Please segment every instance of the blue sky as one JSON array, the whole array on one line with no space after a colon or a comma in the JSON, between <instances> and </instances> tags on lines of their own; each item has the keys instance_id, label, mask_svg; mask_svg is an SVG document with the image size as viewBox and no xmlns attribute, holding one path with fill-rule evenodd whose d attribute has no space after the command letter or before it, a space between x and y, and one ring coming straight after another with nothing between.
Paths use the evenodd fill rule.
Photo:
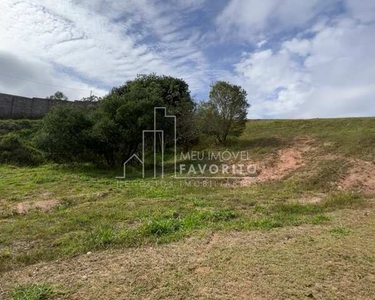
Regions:
<instances>
[{"instance_id":1,"label":"blue sky","mask_svg":"<svg viewBox=\"0 0 375 300\"><path fill-rule=\"evenodd\" d=\"M111 87L120 85L141 73L157 73L183 78L189 83L192 94L198 101L207 100L210 85L217 80L225 80L243 86L248 93L248 101L252 106L248 113L250 118L295 118L365 116L375 115L375 1L371 0L210 0L99 0L68 0L64 1L46 0L1 0L0 5L0 92L42 97L52 94L57 89L67 94L70 99L80 99L92 90L99 95L104 95ZM56 88L52 86L70 87L74 89ZM50 84L42 85L34 82Z\"/></svg>"}]
</instances>

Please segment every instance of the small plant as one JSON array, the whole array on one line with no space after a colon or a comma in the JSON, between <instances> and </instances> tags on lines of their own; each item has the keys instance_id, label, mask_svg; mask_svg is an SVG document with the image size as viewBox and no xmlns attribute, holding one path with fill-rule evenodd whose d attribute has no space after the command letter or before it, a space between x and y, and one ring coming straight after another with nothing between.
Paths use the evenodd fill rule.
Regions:
<instances>
[{"instance_id":1,"label":"small plant","mask_svg":"<svg viewBox=\"0 0 375 300\"><path fill-rule=\"evenodd\" d=\"M97 231L92 232L89 236L88 239L89 247L92 249L101 249L105 248L111 244L115 242L116 237L114 232L112 229L108 228L102 228Z\"/></svg>"},{"instance_id":2,"label":"small plant","mask_svg":"<svg viewBox=\"0 0 375 300\"><path fill-rule=\"evenodd\" d=\"M0 252L0 259L7 259L11 258L11 253L9 248L6 248L1 251Z\"/></svg>"},{"instance_id":3,"label":"small plant","mask_svg":"<svg viewBox=\"0 0 375 300\"><path fill-rule=\"evenodd\" d=\"M176 232L180 230L182 225L180 220L176 219L166 219L164 220L156 221L154 220L150 221L145 227L144 229L146 234L154 236L161 236L171 234Z\"/></svg>"},{"instance_id":4,"label":"small plant","mask_svg":"<svg viewBox=\"0 0 375 300\"><path fill-rule=\"evenodd\" d=\"M223 221L225 222L236 218L237 216L235 212L228 210L218 210L220 211L205 212L200 214L200 216L202 220L216 223L217 222Z\"/></svg>"},{"instance_id":5,"label":"small plant","mask_svg":"<svg viewBox=\"0 0 375 300\"><path fill-rule=\"evenodd\" d=\"M73 206L75 202L72 198L63 198L63 199L57 207L57 210L63 210L68 209L68 208Z\"/></svg>"},{"instance_id":6,"label":"small plant","mask_svg":"<svg viewBox=\"0 0 375 300\"><path fill-rule=\"evenodd\" d=\"M344 226L338 226L340 227L335 227L330 230L331 234L338 236L346 236L350 234L350 229Z\"/></svg>"},{"instance_id":7,"label":"small plant","mask_svg":"<svg viewBox=\"0 0 375 300\"><path fill-rule=\"evenodd\" d=\"M43 283L42 284L38 284L20 285L16 286L13 290L12 296L11 300L43 300L52 299L53 295L53 290L51 286L47 284Z\"/></svg>"}]
</instances>

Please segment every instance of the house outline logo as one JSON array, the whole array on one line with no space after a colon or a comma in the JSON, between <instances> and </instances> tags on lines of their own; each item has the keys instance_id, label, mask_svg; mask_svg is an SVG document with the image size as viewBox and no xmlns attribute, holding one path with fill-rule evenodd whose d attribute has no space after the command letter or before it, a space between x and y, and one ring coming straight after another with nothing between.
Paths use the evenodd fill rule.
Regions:
<instances>
[{"instance_id":1,"label":"house outline logo","mask_svg":"<svg viewBox=\"0 0 375 300\"><path fill-rule=\"evenodd\" d=\"M163 117L166 118L173 119L174 125L174 135L173 139L174 147L174 178L177 178L177 119L175 115L167 115L167 107L154 107L154 126L153 130L142 130L142 160L138 155L134 154L123 164L123 177L115 177L118 179L126 179L127 173L127 167L130 162L135 159L141 163L142 167L142 178L145 178L145 137L147 133L153 133L153 144L154 166L154 179L158 178L157 177L157 134L161 134L161 178L164 178L164 145L165 135L164 130L157 130L157 119L158 111L164 111Z\"/></svg>"},{"instance_id":2,"label":"house outline logo","mask_svg":"<svg viewBox=\"0 0 375 300\"><path fill-rule=\"evenodd\" d=\"M164 155L165 147L164 143L166 139L164 130L157 129L157 117L160 117L172 119L174 124L173 142L174 167L174 174L172 177L173 179L184 180L222 180L231 179L235 180L248 179L255 177L253 176L235 176L228 174L228 176L221 177L209 176L178 176L177 173L177 119L175 115L167 115L167 107L154 107L154 122L152 130L142 130L142 157L140 158L137 154L133 154L129 159L127 159L123 165L123 176L119 177L116 177L116 179L127 179L127 170L129 163L133 160L137 160L142 166L142 178L145 179L145 146L146 134L153 134L153 151L154 159L153 164L154 168L153 173L153 178L156 179L158 178L157 166L158 168L157 159L158 150L157 147L157 140L158 134L160 139L161 165L161 173L159 176L163 179L165 178L164 169L165 165L164 160L165 156ZM254 165L250 165L247 167L251 167L253 171L248 173L252 175L257 175L257 167ZM158 114L159 110L163 112L163 114Z\"/></svg>"}]
</instances>

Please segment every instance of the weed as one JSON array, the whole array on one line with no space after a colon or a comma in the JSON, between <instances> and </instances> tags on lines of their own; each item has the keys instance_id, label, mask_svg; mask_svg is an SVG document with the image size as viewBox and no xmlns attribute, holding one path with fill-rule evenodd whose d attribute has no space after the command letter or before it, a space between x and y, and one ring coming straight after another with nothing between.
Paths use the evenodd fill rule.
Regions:
<instances>
[{"instance_id":1,"label":"weed","mask_svg":"<svg viewBox=\"0 0 375 300\"><path fill-rule=\"evenodd\" d=\"M342 226L338 226L340 227L335 227L330 229L330 233L333 235L338 236L345 236L350 234L350 229L348 227Z\"/></svg>"},{"instance_id":2,"label":"weed","mask_svg":"<svg viewBox=\"0 0 375 300\"><path fill-rule=\"evenodd\" d=\"M180 230L182 226L182 222L180 220L176 219L164 219L166 220L162 220L158 221L152 220L146 224L147 225L143 227L142 231L147 235L159 236L171 234L176 232Z\"/></svg>"},{"instance_id":3,"label":"weed","mask_svg":"<svg viewBox=\"0 0 375 300\"><path fill-rule=\"evenodd\" d=\"M109 228L100 228L96 230L90 233L89 233L87 241L87 247L90 249L101 249L105 248L111 244L116 240L116 236L113 230Z\"/></svg>"},{"instance_id":4,"label":"weed","mask_svg":"<svg viewBox=\"0 0 375 300\"><path fill-rule=\"evenodd\" d=\"M64 198L60 201L58 206L55 208L58 210L64 210L69 208L73 206L74 206L75 202L74 199L65 197L66 198Z\"/></svg>"},{"instance_id":5,"label":"weed","mask_svg":"<svg viewBox=\"0 0 375 300\"><path fill-rule=\"evenodd\" d=\"M11 300L43 300L52 299L53 295L53 290L51 286L47 284L43 283L41 284L19 285L15 287L14 287Z\"/></svg>"}]
</instances>

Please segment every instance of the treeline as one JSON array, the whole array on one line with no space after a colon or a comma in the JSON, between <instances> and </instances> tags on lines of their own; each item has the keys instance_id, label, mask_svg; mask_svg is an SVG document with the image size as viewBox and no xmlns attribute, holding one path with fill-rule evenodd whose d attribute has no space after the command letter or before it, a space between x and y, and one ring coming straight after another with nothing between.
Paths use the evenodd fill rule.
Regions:
<instances>
[{"instance_id":1,"label":"treeline","mask_svg":"<svg viewBox=\"0 0 375 300\"><path fill-rule=\"evenodd\" d=\"M52 161L60 163L75 162L91 162L103 164L109 166L120 165L134 154L140 154L142 141L142 130L154 128L154 107L166 107L168 115L175 115L177 119L177 145L183 150L188 150L202 139L210 139L215 143L226 144L229 135L239 136L245 127L248 104L246 100L246 93L241 87L225 82L218 82L212 85L209 101L201 103L195 103L191 96L188 84L180 78L152 75L141 75L119 87L113 88L110 93L100 100L96 110L89 115L76 107L70 106L58 106L53 108L51 112L44 117L38 130L23 135L9 134L0 138L0 163L37 164L42 161ZM165 131L164 147L167 149L174 144L174 127L171 121L159 115L157 128Z\"/></svg>"}]
</instances>

